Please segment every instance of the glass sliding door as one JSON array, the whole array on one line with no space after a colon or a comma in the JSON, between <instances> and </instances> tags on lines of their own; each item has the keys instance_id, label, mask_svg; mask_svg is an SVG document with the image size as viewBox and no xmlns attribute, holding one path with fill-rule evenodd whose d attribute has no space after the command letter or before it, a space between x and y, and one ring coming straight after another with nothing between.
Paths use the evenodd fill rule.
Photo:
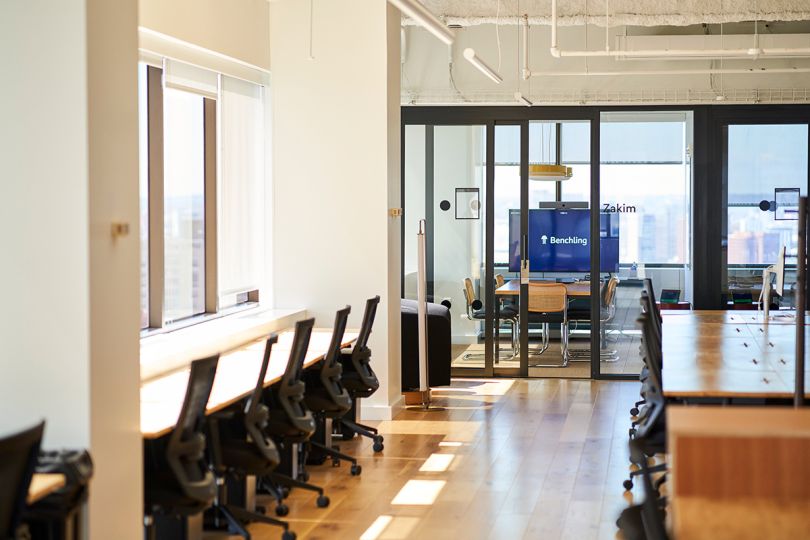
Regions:
<instances>
[{"instance_id":1,"label":"glass sliding door","mask_svg":"<svg viewBox=\"0 0 810 540\"><path fill-rule=\"evenodd\" d=\"M770 309L791 309L794 304L793 287L796 281L797 227L796 205L798 196L807 194L808 176L808 124L730 124L725 127L724 184L726 211L723 227L724 300L727 307L735 309L749 309L762 308L763 271L767 266L778 264L783 247L786 253L784 282L786 287L771 296Z\"/></svg>"},{"instance_id":2,"label":"glass sliding door","mask_svg":"<svg viewBox=\"0 0 810 540\"><path fill-rule=\"evenodd\" d=\"M639 298L644 279L649 278L662 309L689 309L692 301L691 255L692 113L677 111L601 112L600 125L600 303L599 368L601 374L638 374L643 364L639 354L640 335L635 321L640 312Z\"/></svg>"},{"instance_id":3,"label":"glass sliding door","mask_svg":"<svg viewBox=\"0 0 810 540\"><path fill-rule=\"evenodd\" d=\"M486 318L486 285L484 276L486 208L484 204L485 152L486 126L408 125L405 129L404 184L404 221L403 298L416 300L417 266L417 235L419 219L426 219L427 301L450 306L451 319L452 371L455 375L486 375L488 368L484 331Z\"/></svg>"}]
</instances>

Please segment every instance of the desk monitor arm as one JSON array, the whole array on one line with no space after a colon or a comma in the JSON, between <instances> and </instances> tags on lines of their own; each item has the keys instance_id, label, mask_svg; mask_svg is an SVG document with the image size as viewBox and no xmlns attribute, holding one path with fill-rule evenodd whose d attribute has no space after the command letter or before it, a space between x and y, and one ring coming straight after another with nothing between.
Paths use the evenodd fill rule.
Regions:
<instances>
[{"instance_id":1,"label":"desk monitor arm","mask_svg":"<svg viewBox=\"0 0 810 540\"><path fill-rule=\"evenodd\" d=\"M764 319L766 323L769 319L769 311L772 288L771 277L776 275L776 265L770 265L763 270L763 286L759 297L760 309L764 309Z\"/></svg>"}]
</instances>

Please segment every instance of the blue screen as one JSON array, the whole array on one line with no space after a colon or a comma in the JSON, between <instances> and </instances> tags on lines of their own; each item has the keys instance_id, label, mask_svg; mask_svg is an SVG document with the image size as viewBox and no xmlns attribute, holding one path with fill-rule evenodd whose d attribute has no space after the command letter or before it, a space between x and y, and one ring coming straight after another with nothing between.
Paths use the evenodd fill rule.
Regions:
<instances>
[{"instance_id":1,"label":"blue screen","mask_svg":"<svg viewBox=\"0 0 810 540\"><path fill-rule=\"evenodd\" d=\"M590 211L586 209L552 210L541 209L530 209L528 216L528 244L529 266L531 272L590 272ZM618 215L608 214L600 214L600 272L618 272L619 240ZM518 272L520 268L520 210L510 210L509 223L510 251L509 272Z\"/></svg>"}]
</instances>

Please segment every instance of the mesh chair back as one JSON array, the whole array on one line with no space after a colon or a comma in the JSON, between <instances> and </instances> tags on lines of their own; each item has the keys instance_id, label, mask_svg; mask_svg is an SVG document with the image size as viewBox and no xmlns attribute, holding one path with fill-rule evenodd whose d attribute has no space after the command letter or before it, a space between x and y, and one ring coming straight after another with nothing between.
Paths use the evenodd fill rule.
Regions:
<instances>
[{"instance_id":1,"label":"mesh chair back","mask_svg":"<svg viewBox=\"0 0 810 540\"><path fill-rule=\"evenodd\" d=\"M290 424L302 433L314 434L315 426L314 419L303 403L305 391L305 384L302 378L304 364L314 324L314 318L296 322L292 347L286 368L278 389L278 401L285 413Z\"/></svg>"},{"instance_id":2,"label":"mesh chair back","mask_svg":"<svg viewBox=\"0 0 810 540\"><path fill-rule=\"evenodd\" d=\"M38 459L39 449L44 429L44 421L33 427L0 440L0 538L15 538L17 529L20 524L23 512L26 506L27 496L32 476Z\"/></svg>"},{"instance_id":3,"label":"mesh chair back","mask_svg":"<svg viewBox=\"0 0 810 540\"><path fill-rule=\"evenodd\" d=\"M245 428L251 439L266 459L276 465L280 464L280 456L276 445L264 434L269 420L269 408L262 403L262 395L264 388L264 383L270 360L273 346L278 340L277 334L272 334L266 341L266 346L256 385L247 403L244 418Z\"/></svg>"},{"instance_id":4,"label":"mesh chair back","mask_svg":"<svg viewBox=\"0 0 810 540\"><path fill-rule=\"evenodd\" d=\"M373 325L378 305L380 301L380 296L376 296L367 300L360 331L356 343L356 348L366 349Z\"/></svg>"},{"instance_id":5,"label":"mesh chair back","mask_svg":"<svg viewBox=\"0 0 810 540\"><path fill-rule=\"evenodd\" d=\"M320 379L323 386L334 403L348 410L351 406L351 399L348 393L341 383L342 371L342 366L340 362L341 347L346 328L349 315L351 310L350 306L347 306L343 309L339 310L336 314L332 337L329 347L322 363L322 368L320 372Z\"/></svg>"},{"instance_id":6,"label":"mesh chair back","mask_svg":"<svg viewBox=\"0 0 810 540\"><path fill-rule=\"evenodd\" d=\"M567 290L564 284L552 283L529 282L529 292L528 311L535 313L561 313L566 311L567 301Z\"/></svg>"},{"instance_id":7,"label":"mesh chair back","mask_svg":"<svg viewBox=\"0 0 810 540\"><path fill-rule=\"evenodd\" d=\"M204 434L206 408L215 377L219 355L192 362L186 394L176 427L170 435L167 447L167 461L182 490L189 498L202 502L211 502L215 494L215 484L213 475L209 470L204 458L206 440Z\"/></svg>"}]
</instances>

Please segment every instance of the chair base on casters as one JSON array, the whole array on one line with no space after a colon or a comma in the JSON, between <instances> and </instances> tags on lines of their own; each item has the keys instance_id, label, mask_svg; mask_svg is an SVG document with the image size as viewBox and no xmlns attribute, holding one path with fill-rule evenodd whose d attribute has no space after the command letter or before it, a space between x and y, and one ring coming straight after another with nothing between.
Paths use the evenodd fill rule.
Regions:
<instances>
[{"instance_id":1,"label":"chair base on casters","mask_svg":"<svg viewBox=\"0 0 810 540\"><path fill-rule=\"evenodd\" d=\"M317 448L332 458L332 466L339 466L341 460L350 462L352 464L350 472L352 476L357 476L361 474L363 468L357 463L357 459L341 452L335 448L330 448L322 444L312 441L309 442L313 447Z\"/></svg>"},{"instance_id":2,"label":"chair base on casters","mask_svg":"<svg viewBox=\"0 0 810 540\"><path fill-rule=\"evenodd\" d=\"M226 524L228 533L240 536L248 540L252 537L245 527L249 522L257 522L284 528L282 535L282 540L296 540L296 535L293 531L289 530L289 525L286 521L279 520L257 513L246 510L236 506L228 505L216 505L211 508L213 514L212 519L216 528L219 529L221 524Z\"/></svg>"},{"instance_id":3,"label":"chair base on casters","mask_svg":"<svg viewBox=\"0 0 810 540\"><path fill-rule=\"evenodd\" d=\"M377 429L372 427L356 423L346 419L341 419L340 421L344 440L348 440L352 438L355 433L368 438L372 439L374 452L382 452L384 448L384 440L383 436L379 435Z\"/></svg>"},{"instance_id":4,"label":"chair base on casters","mask_svg":"<svg viewBox=\"0 0 810 540\"><path fill-rule=\"evenodd\" d=\"M289 489L298 488L318 493L318 498L316 499L316 503L319 508L325 508L329 506L330 502L329 497L324 494L323 488L276 473L271 473L265 477L270 482L280 485ZM264 482L260 482L260 487L264 488Z\"/></svg>"}]
</instances>

